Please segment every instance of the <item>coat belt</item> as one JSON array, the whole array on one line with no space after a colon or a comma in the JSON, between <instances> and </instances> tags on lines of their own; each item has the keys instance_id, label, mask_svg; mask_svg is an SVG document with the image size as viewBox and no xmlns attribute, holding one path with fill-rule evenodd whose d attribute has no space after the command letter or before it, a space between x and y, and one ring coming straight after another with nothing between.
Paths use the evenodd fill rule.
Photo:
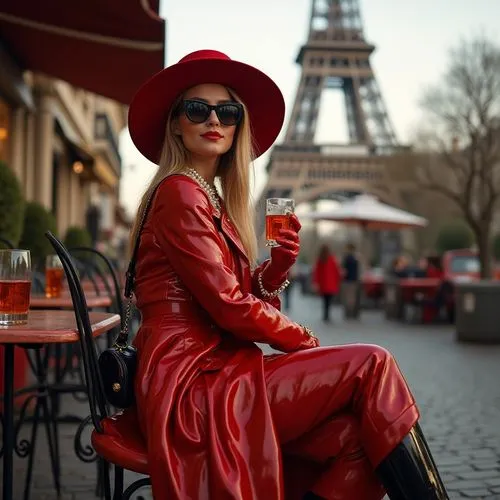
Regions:
<instances>
[{"instance_id":1,"label":"coat belt","mask_svg":"<svg viewBox=\"0 0 500 500\"><path fill-rule=\"evenodd\" d=\"M206 314L202 308L195 301L187 301L166 300L158 302L142 305L140 308L142 319L145 320L155 317L164 316L162 315L178 314L181 316L198 316Z\"/></svg>"}]
</instances>

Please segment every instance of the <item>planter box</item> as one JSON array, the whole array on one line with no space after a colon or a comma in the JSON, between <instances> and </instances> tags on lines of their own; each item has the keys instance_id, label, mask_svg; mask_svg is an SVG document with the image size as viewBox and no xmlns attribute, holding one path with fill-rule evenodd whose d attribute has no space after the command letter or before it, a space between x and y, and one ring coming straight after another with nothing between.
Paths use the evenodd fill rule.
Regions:
<instances>
[{"instance_id":1,"label":"planter box","mask_svg":"<svg viewBox=\"0 0 500 500\"><path fill-rule=\"evenodd\" d=\"M456 284L456 317L455 321L457 340L471 342L496 343L500 343L500 283L497 281L486 280L477 282Z\"/></svg>"}]
</instances>

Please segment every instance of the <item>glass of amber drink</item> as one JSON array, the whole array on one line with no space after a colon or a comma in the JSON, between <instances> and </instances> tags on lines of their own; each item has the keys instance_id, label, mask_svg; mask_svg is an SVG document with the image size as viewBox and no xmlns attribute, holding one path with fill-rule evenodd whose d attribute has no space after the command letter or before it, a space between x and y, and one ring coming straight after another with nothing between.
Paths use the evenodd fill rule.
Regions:
<instances>
[{"instance_id":1,"label":"glass of amber drink","mask_svg":"<svg viewBox=\"0 0 500 500\"><path fill-rule=\"evenodd\" d=\"M275 241L279 234L280 229L290 229L290 215L294 213L294 200L287 198L270 198L266 200L266 245L271 247L280 245Z\"/></svg>"},{"instance_id":2,"label":"glass of amber drink","mask_svg":"<svg viewBox=\"0 0 500 500\"><path fill-rule=\"evenodd\" d=\"M63 267L61 261L57 255L47 255L45 263L45 294L47 298L53 298L61 296L64 273Z\"/></svg>"},{"instance_id":3,"label":"glass of amber drink","mask_svg":"<svg viewBox=\"0 0 500 500\"><path fill-rule=\"evenodd\" d=\"M6 250L0 250L0 325L7 325L22 324L27 322L30 302L31 280L31 260L29 250L11 249Z\"/></svg>"}]
</instances>

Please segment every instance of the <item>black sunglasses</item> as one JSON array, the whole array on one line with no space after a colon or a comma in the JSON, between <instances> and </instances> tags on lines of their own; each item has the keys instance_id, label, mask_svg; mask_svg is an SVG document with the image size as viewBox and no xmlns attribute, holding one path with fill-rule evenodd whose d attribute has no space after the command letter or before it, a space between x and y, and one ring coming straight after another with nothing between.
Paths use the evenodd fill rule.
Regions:
<instances>
[{"instance_id":1,"label":"black sunglasses","mask_svg":"<svg viewBox=\"0 0 500 500\"><path fill-rule=\"evenodd\" d=\"M183 108L186 116L191 122L198 123L203 123L208 119L212 111L215 110L217 117L223 125L230 126L236 125L240 122L243 115L243 107L240 103L234 102L230 102L214 105L210 105L203 101L192 99L187 99L183 101Z\"/></svg>"}]
</instances>

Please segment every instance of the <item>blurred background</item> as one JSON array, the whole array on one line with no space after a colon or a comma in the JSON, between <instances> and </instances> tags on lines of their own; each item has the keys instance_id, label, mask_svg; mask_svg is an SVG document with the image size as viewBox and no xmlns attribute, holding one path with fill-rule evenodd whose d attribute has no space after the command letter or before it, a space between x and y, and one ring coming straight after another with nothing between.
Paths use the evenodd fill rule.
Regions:
<instances>
[{"instance_id":1,"label":"blurred background","mask_svg":"<svg viewBox=\"0 0 500 500\"><path fill-rule=\"evenodd\" d=\"M416 395L444 479L457 498L495 499L500 495L500 399L496 380L500 339L500 98L500 3L489 0L301 0L245 1L91 0L72 2L60 0L1 0L0 5L0 245L29 249L36 264L53 251L43 234L48 228L70 247L91 247L108 256L122 279L128 261L130 229L142 194L157 168L136 150L127 131L128 105L140 85L157 72L195 50L213 48L265 71L283 91L286 104L285 124L275 145L254 164L253 193L261 260L269 256L265 241L265 199L272 197L293 198L302 224L300 255L282 302L290 317L314 328L324 345L346 342L373 342L388 347L395 354ZM68 487L70 498L92 498L92 480L84 477L81 484ZM36 487L43 499L43 478Z\"/></svg>"},{"instance_id":2,"label":"blurred background","mask_svg":"<svg viewBox=\"0 0 500 500\"><path fill-rule=\"evenodd\" d=\"M141 195L156 168L136 151L126 129L127 104L137 87L154 72L196 49L211 48L228 53L231 57L259 67L275 79L282 90L287 104L286 123L276 144L289 143L285 136L290 122L304 73L311 70L308 62L296 61L301 47L307 46L313 16L315 32L325 31L328 21L340 33L351 26L371 48L367 62L377 85L377 106L381 103L397 145L405 148L408 154L421 145L422 130L429 124L429 108L424 101L430 88L446 89L446 75L453 61L450 51L469 47L480 38L496 46L500 36L496 27L500 6L485 0L478 0L473 7L465 0L450 3L444 0L413 2L360 0L343 12L331 10L332 2L306 0L265 2L260 0L251 3L220 0L208 3L194 0L187 5L180 2L151 2L149 16L132 5L108 17L100 36L121 39L121 44L104 44L54 31L54 28L92 31L92 9L99 11L98 2L91 2L76 14L69 8L63 13L55 0L40 6L25 1L23 7L4 7L0 12L2 68L0 79L0 162L15 174L22 187L22 197L28 204L27 215L47 209L60 236L86 228L92 241L124 257L129 226ZM443 226L453 226L456 232L464 232L459 223L469 224L461 209L447 197L436 197L436 189L423 199L415 181L414 158L398 157L385 162L384 183L392 186L384 200L427 217L431 224L414 234L380 235L367 260L388 265L395 253L406 252L417 258L423 252L434 252ZM337 84L324 76L316 93L314 124L306 141L310 145L333 144L343 146L353 144L342 78L351 78L348 70ZM302 261L311 262L322 240L327 239L337 250L348 240L362 241L359 229L324 221L314 222L304 221ZM361 184L347 189L333 182L324 193L299 197L298 214L336 206L343 199L374 187ZM269 179L272 149L255 163L254 195L256 200L272 192ZM123 42L142 37L157 48L144 51ZM10 234L1 228L6 237L20 241L19 229ZM294 196L303 186L290 185ZM155 11L168 22L154 20ZM497 229L493 223L489 238L493 239ZM59 36L68 43L56 43Z\"/></svg>"}]
</instances>

